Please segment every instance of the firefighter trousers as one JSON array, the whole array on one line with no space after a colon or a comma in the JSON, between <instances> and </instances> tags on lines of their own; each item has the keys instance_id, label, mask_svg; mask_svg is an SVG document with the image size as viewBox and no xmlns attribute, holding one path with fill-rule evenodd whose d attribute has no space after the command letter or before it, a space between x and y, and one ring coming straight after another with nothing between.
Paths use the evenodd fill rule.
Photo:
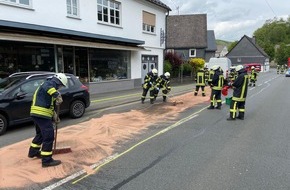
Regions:
<instances>
[{"instance_id":1,"label":"firefighter trousers","mask_svg":"<svg viewBox=\"0 0 290 190\"><path fill-rule=\"evenodd\" d=\"M232 100L230 107L230 118L234 118L233 119L237 118L244 119L245 109L245 101L238 101ZM237 115L238 113L238 117Z\"/></svg>"},{"instance_id":2,"label":"firefighter trousers","mask_svg":"<svg viewBox=\"0 0 290 190\"><path fill-rule=\"evenodd\" d=\"M51 161L52 159L52 151L54 139L54 129L53 124L51 119L47 119L39 117L32 116L32 118L35 124L36 135L32 141L29 151L29 155L31 156L39 154L39 151L42 158L42 163L47 163Z\"/></svg>"}]
</instances>

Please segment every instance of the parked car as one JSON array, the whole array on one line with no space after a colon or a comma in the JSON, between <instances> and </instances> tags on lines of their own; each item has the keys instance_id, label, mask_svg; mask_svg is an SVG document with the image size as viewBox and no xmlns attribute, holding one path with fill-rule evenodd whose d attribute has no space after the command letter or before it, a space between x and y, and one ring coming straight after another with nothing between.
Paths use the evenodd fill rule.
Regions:
<instances>
[{"instance_id":1,"label":"parked car","mask_svg":"<svg viewBox=\"0 0 290 190\"><path fill-rule=\"evenodd\" d=\"M10 76L0 80L0 135L4 134L9 126L23 123L31 121L30 113L30 109L33 95L38 86L48 79L53 77L57 73L49 72L21 72L10 75ZM62 95L63 102L60 107L60 114L69 113L70 117L74 118L78 118L82 117L85 112L85 110L90 104L90 95L87 87L81 83L77 77L71 74L66 74L68 81L68 86L64 87L59 90Z\"/></svg>"},{"instance_id":2,"label":"parked car","mask_svg":"<svg viewBox=\"0 0 290 190\"><path fill-rule=\"evenodd\" d=\"M290 69L289 67L286 71L285 76L286 77L290 77Z\"/></svg>"}]
</instances>

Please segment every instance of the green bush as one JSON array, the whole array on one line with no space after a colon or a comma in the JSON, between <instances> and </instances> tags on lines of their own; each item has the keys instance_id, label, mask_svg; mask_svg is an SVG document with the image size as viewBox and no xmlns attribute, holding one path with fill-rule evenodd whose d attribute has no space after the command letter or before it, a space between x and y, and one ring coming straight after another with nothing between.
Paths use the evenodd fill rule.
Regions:
<instances>
[{"instance_id":1,"label":"green bush","mask_svg":"<svg viewBox=\"0 0 290 190\"><path fill-rule=\"evenodd\" d=\"M169 60L165 60L164 63L164 73L167 72L171 73L172 71L172 66Z\"/></svg>"}]
</instances>

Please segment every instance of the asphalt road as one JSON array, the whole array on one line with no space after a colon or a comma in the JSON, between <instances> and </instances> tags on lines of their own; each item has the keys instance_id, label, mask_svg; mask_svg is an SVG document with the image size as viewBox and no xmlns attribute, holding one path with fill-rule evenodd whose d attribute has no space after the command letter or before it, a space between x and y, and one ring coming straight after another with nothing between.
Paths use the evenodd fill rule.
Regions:
<instances>
[{"instance_id":1,"label":"asphalt road","mask_svg":"<svg viewBox=\"0 0 290 190\"><path fill-rule=\"evenodd\" d=\"M140 137L138 141L129 142L120 148L119 152L99 165L96 173L83 176L73 177L54 186L49 186L58 189L88 189L113 190L117 189L124 190L174 190L178 189L187 190L269 190L290 190L290 167L289 163L290 153L289 145L290 141L288 98L290 96L289 79L272 71L268 73L261 73L255 88L250 87L246 104L245 120L227 121L226 119L229 115L229 109L228 105L223 105L222 110L206 110L207 104L197 106L184 112L179 121L169 124L164 124L161 131L152 130Z\"/></svg>"},{"instance_id":2,"label":"asphalt road","mask_svg":"<svg viewBox=\"0 0 290 190\"><path fill-rule=\"evenodd\" d=\"M72 119L67 115L60 116L61 122L58 126L58 128L69 126L73 124L78 123L89 120L92 118L96 118L100 117L105 114L111 113L115 113L128 111L132 109L141 109L148 104L148 99L145 105L140 104L140 99L142 91L142 88L138 89L127 90L109 93L91 95L91 105L86 110L85 114L81 118L77 119ZM33 123L28 123L9 127L7 131L4 135L0 136L0 148L26 139L34 137L35 131ZM177 95L185 93L190 91L194 88L194 84L181 84L173 86L172 95ZM161 100L161 96L157 98ZM149 92L147 96L149 97Z\"/></svg>"}]
</instances>

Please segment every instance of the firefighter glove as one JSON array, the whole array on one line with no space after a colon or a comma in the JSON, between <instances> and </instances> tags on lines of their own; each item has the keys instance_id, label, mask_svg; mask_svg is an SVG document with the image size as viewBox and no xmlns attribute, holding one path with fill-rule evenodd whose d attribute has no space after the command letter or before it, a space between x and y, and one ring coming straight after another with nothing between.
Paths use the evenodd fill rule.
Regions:
<instances>
[{"instance_id":1,"label":"firefighter glove","mask_svg":"<svg viewBox=\"0 0 290 190\"><path fill-rule=\"evenodd\" d=\"M57 124L60 123L60 119L56 112L54 111L53 117L53 121Z\"/></svg>"},{"instance_id":2,"label":"firefighter glove","mask_svg":"<svg viewBox=\"0 0 290 190\"><path fill-rule=\"evenodd\" d=\"M63 101L62 96L59 94L56 98L56 105L60 105Z\"/></svg>"}]
</instances>

